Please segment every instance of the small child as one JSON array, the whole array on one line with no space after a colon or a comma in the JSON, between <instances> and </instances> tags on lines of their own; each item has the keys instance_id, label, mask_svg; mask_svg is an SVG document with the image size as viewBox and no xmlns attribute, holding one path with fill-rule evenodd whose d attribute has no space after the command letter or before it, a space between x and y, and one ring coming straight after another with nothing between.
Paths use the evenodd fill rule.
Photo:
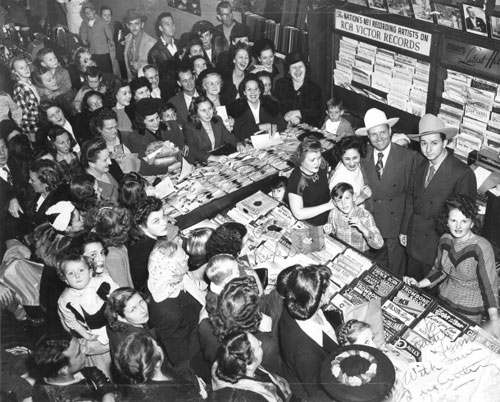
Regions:
<instances>
[{"instance_id":1,"label":"small child","mask_svg":"<svg viewBox=\"0 0 500 402\"><path fill-rule=\"evenodd\" d=\"M119 286L108 275L102 274L97 277L92 277L92 272L85 258L80 254L70 250L59 259L58 273L61 278L68 286L60 296L58 302L59 315L64 328L87 341L88 351L97 367L109 376L111 359L109 353L109 342L106 330L106 321L104 313L107 296Z\"/></svg>"},{"instance_id":2,"label":"small child","mask_svg":"<svg viewBox=\"0 0 500 402\"><path fill-rule=\"evenodd\" d=\"M342 116L344 113L343 104L341 100L336 98L332 98L327 101L326 115L328 116L323 125L321 129L327 133L333 136L336 141L343 137L348 136L354 135L354 132L350 123L344 118Z\"/></svg>"},{"instance_id":3,"label":"small child","mask_svg":"<svg viewBox=\"0 0 500 402\"><path fill-rule=\"evenodd\" d=\"M21 127L25 135L29 138L32 143L35 142L35 135L38 129L39 115L40 96L36 88L31 81L31 71L28 59L21 56L16 56L11 59L10 66L11 72L13 77L16 82L13 91L13 99L22 110L21 123Z\"/></svg>"},{"instance_id":4,"label":"small child","mask_svg":"<svg viewBox=\"0 0 500 402\"><path fill-rule=\"evenodd\" d=\"M177 119L177 109L172 103L168 102L162 106L160 110L161 128L164 132L161 139L170 141L176 145L181 151L184 149L185 143L182 125Z\"/></svg>"},{"instance_id":5,"label":"small child","mask_svg":"<svg viewBox=\"0 0 500 402\"><path fill-rule=\"evenodd\" d=\"M60 65L59 61L53 50L49 48L42 48L37 54L36 59L38 64L42 67L49 70L54 78L60 91L64 98L68 100L72 99L73 95L73 91L71 83L71 79L68 71Z\"/></svg>"},{"instance_id":6,"label":"small child","mask_svg":"<svg viewBox=\"0 0 500 402\"><path fill-rule=\"evenodd\" d=\"M332 233L352 247L362 252L367 252L370 248L379 249L383 246L384 242L381 234L375 223L374 219L370 212L361 207L356 206L353 187L347 183L342 182L335 185L331 192L331 197L336 207L331 210L328 219L328 223L324 225L324 230L327 234Z\"/></svg>"},{"instance_id":7,"label":"small child","mask_svg":"<svg viewBox=\"0 0 500 402\"><path fill-rule=\"evenodd\" d=\"M168 102L162 106L160 114L161 122L165 124L172 121L177 121L177 110L174 104Z\"/></svg>"},{"instance_id":8,"label":"small child","mask_svg":"<svg viewBox=\"0 0 500 402\"><path fill-rule=\"evenodd\" d=\"M114 388L109 379L102 371L95 367L85 367L87 348L86 342L62 332L52 334L48 334L42 337L35 347L31 355L33 375L38 378L33 388L32 396L34 401L57 400L71 401L82 400L96 400L110 402L115 401Z\"/></svg>"}]
</instances>

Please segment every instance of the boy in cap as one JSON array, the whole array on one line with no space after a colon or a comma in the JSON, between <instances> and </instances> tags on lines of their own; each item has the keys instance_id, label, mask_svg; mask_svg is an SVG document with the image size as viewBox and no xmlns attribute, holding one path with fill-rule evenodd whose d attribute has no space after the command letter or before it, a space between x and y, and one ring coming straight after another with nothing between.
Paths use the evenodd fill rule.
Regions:
<instances>
[{"instance_id":1,"label":"boy in cap","mask_svg":"<svg viewBox=\"0 0 500 402\"><path fill-rule=\"evenodd\" d=\"M387 118L384 112L378 109L372 108L366 112L364 119L365 127L356 130L355 134L359 136L368 136L369 142L366 157L362 159L361 163L366 176L366 183L372 190L372 197L365 202L366 209L371 212L384 239L385 245L378 253L374 260L396 274L403 275L406 263L405 251L399 241L399 237L405 206L406 194L410 180L411 168L417 154L413 151L395 144L391 143L392 127L398 122L398 118Z\"/></svg>"},{"instance_id":2,"label":"boy in cap","mask_svg":"<svg viewBox=\"0 0 500 402\"><path fill-rule=\"evenodd\" d=\"M456 158L446 147L459 130L445 126L444 122L432 114L426 114L419 121L419 133L407 135L413 140L420 142L421 151L425 159L414 165L406 199L406 206L400 238L403 245L407 247L408 263L406 275L421 280L428 274L435 260L438 243L440 237L435 228L435 218L446 200L452 195L462 194L470 197L475 201L477 194L476 180L474 173L467 165Z\"/></svg>"}]
</instances>

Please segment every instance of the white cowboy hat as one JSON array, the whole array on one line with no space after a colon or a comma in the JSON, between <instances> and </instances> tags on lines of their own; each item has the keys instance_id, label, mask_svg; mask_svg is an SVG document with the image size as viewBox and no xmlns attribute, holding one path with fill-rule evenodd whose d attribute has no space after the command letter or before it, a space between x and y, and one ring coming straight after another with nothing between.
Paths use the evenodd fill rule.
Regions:
<instances>
[{"instance_id":1,"label":"white cowboy hat","mask_svg":"<svg viewBox=\"0 0 500 402\"><path fill-rule=\"evenodd\" d=\"M382 111L375 108L370 108L366 113L364 117L365 128L360 128L355 131L355 134L361 136L367 136L370 129L380 125L384 125L386 124L390 127L394 126L399 120L399 118L393 118L387 119L386 114Z\"/></svg>"},{"instance_id":2,"label":"white cowboy hat","mask_svg":"<svg viewBox=\"0 0 500 402\"><path fill-rule=\"evenodd\" d=\"M420 137L431 134L439 134L441 133L445 135L447 140L449 140L455 136L458 132L458 128L445 127L445 123L440 119L432 114L425 114L419 121L419 134L408 134L408 136L411 140L418 141L420 140Z\"/></svg>"}]
</instances>

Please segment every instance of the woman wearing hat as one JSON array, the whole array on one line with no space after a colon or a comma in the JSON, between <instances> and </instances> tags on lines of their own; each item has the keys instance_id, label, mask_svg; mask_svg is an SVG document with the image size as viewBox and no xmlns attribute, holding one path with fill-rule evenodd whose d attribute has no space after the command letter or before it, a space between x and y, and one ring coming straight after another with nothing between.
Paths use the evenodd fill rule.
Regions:
<instances>
[{"instance_id":1,"label":"woman wearing hat","mask_svg":"<svg viewBox=\"0 0 500 402\"><path fill-rule=\"evenodd\" d=\"M316 127L320 127L322 123L322 113L323 107L322 92L320 86L311 80L307 75L307 67L306 60L301 53L291 53L286 58L286 77L277 81L273 95L280 101L281 111L286 121L292 124L306 123Z\"/></svg>"}]
</instances>

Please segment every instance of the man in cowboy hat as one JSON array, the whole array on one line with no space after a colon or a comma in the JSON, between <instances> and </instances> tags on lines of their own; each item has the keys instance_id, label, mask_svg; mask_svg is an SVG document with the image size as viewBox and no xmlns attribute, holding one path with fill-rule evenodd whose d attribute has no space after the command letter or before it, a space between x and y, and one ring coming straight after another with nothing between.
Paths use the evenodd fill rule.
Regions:
<instances>
[{"instance_id":1,"label":"man in cowboy hat","mask_svg":"<svg viewBox=\"0 0 500 402\"><path fill-rule=\"evenodd\" d=\"M156 42L156 40L144 31L144 22L148 19L145 15L137 9L133 8L127 10L124 18L124 22L130 32L125 38L125 48L124 50L127 73L129 80L136 78L139 70L145 65L148 64L148 54L150 50Z\"/></svg>"},{"instance_id":2,"label":"man in cowboy hat","mask_svg":"<svg viewBox=\"0 0 500 402\"><path fill-rule=\"evenodd\" d=\"M398 122L398 118L387 118L384 112L378 109L372 108L366 112L364 119L365 127L355 131L357 136L368 136L370 144L365 158L362 159L361 163L364 170L366 183L372 191L372 197L365 202L366 208L371 212L386 244L377 254L375 258L377 262L395 274L404 275L406 263L405 250L399 241L399 237L405 206L406 194L410 180L411 168L414 161L419 156L416 152L391 142L392 127Z\"/></svg>"},{"instance_id":3,"label":"man in cowboy hat","mask_svg":"<svg viewBox=\"0 0 500 402\"><path fill-rule=\"evenodd\" d=\"M450 195L464 194L475 200L477 195L476 179L474 173L467 165L456 158L446 147L450 141L459 131L455 128L445 127L444 122L432 114L426 114L419 120L419 133L408 135L412 140L420 142L421 151L425 159L419 163L415 164L412 173L410 185L407 194L405 211L400 239L403 245L407 247L408 260L407 275L421 280L428 274L435 260L438 243L440 235L436 232L434 219Z\"/></svg>"}]
</instances>

